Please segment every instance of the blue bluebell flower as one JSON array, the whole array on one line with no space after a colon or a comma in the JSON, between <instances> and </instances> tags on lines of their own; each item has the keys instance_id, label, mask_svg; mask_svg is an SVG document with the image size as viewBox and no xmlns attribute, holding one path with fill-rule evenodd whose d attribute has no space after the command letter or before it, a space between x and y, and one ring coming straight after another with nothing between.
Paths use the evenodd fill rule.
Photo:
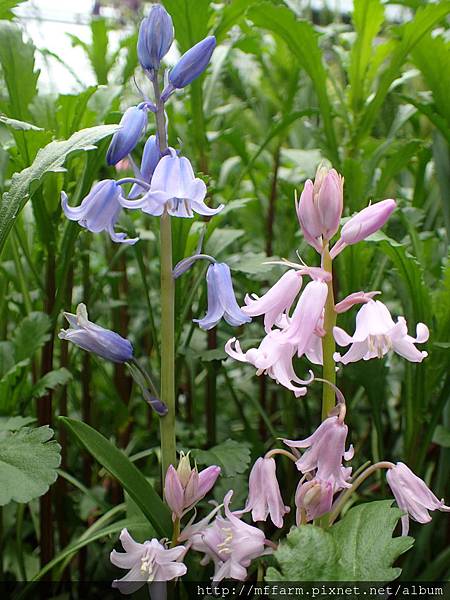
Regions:
<instances>
[{"instance_id":1,"label":"blue bluebell flower","mask_svg":"<svg viewBox=\"0 0 450 600\"><path fill-rule=\"evenodd\" d=\"M96 354L105 359L117 363L123 363L132 360L133 356L133 349L132 345L129 341L118 334L102 327L88 320L87 310L85 304L79 304L75 314L65 312L64 314L70 325L69 329L60 331L59 338L72 342L83 349Z\"/></svg>"},{"instance_id":2,"label":"blue bluebell flower","mask_svg":"<svg viewBox=\"0 0 450 600\"><path fill-rule=\"evenodd\" d=\"M161 216L165 209L172 216L189 218L193 217L194 212L206 216L213 216L222 210L223 204L214 209L207 206L204 201L206 194L206 184L200 179L195 177L190 161L184 157L179 157L173 148L169 148L169 154L162 157L158 163L152 177L149 190L141 199L134 201L121 198L122 207L134 209L141 208L143 212L156 216Z\"/></svg>"},{"instance_id":3,"label":"blue bluebell flower","mask_svg":"<svg viewBox=\"0 0 450 600\"><path fill-rule=\"evenodd\" d=\"M138 58L142 67L147 70L152 78L155 71L159 68L161 60L167 53L170 48L173 41L173 24L170 16L161 4L156 4L152 8L148 17L143 20L140 26L137 47Z\"/></svg>"},{"instance_id":4,"label":"blue bluebell flower","mask_svg":"<svg viewBox=\"0 0 450 600\"><path fill-rule=\"evenodd\" d=\"M206 277L207 281L207 287L208 305L207 314L201 319L194 319L202 329L208 330L216 326L222 317L232 326L238 326L251 321L251 318L244 313L240 308L236 300L229 266L225 263L215 263L209 266Z\"/></svg>"},{"instance_id":5,"label":"blue bluebell flower","mask_svg":"<svg viewBox=\"0 0 450 600\"><path fill-rule=\"evenodd\" d=\"M169 84L163 92L161 97L164 102L175 89L180 89L188 85L205 71L210 61L211 57L216 45L216 38L213 36L208 36L188 50L180 59L173 69L170 72L168 78Z\"/></svg>"},{"instance_id":6,"label":"blue bluebell flower","mask_svg":"<svg viewBox=\"0 0 450 600\"><path fill-rule=\"evenodd\" d=\"M109 234L111 240L118 243L133 244L137 242L138 238L127 238L125 233L117 233L114 228L122 208L120 201L122 194L121 188L117 184L115 180L104 180L95 184L89 193L78 207L72 207L68 205L68 198L64 191L61 194L61 201L63 212L68 219L78 222L80 226L94 233L105 231Z\"/></svg>"},{"instance_id":7,"label":"blue bluebell flower","mask_svg":"<svg viewBox=\"0 0 450 600\"><path fill-rule=\"evenodd\" d=\"M128 108L123 115L119 124L120 128L113 136L107 152L106 159L108 165L114 165L127 156L136 146L147 124L147 107L146 102L142 104Z\"/></svg>"},{"instance_id":8,"label":"blue bluebell flower","mask_svg":"<svg viewBox=\"0 0 450 600\"><path fill-rule=\"evenodd\" d=\"M151 135L145 144L140 169L136 169L136 177L148 183L150 183L156 167L160 159L160 150L156 135ZM146 191L142 186L134 184L128 196L131 200L142 194Z\"/></svg>"}]
</instances>

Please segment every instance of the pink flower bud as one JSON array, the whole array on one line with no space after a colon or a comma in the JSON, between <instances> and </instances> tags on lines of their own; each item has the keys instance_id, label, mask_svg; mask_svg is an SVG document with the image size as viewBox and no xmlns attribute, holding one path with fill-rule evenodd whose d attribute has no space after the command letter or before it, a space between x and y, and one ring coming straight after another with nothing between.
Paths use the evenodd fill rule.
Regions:
<instances>
[{"instance_id":1,"label":"pink flower bud","mask_svg":"<svg viewBox=\"0 0 450 600\"><path fill-rule=\"evenodd\" d=\"M171 510L173 518L181 518L184 506L184 490L179 478L179 476L173 465L170 465L167 471L165 480L164 491L164 495L166 502Z\"/></svg>"},{"instance_id":2,"label":"pink flower bud","mask_svg":"<svg viewBox=\"0 0 450 600\"><path fill-rule=\"evenodd\" d=\"M313 479L314 480L304 482L302 481L298 485L295 496L295 503L297 508L296 519L297 527L302 523L302 512L306 518L306 521L311 521L322 516L330 511L332 503L334 490L332 482L327 480Z\"/></svg>"},{"instance_id":3,"label":"pink flower bud","mask_svg":"<svg viewBox=\"0 0 450 600\"><path fill-rule=\"evenodd\" d=\"M318 240L321 235L321 227L318 214L314 205L314 198L313 185L312 181L308 179L305 183L304 189L300 197L300 201L296 204L296 209L299 222L304 236L307 242L312 246L320 253L322 250L321 244Z\"/></svg>"}]
</instances>

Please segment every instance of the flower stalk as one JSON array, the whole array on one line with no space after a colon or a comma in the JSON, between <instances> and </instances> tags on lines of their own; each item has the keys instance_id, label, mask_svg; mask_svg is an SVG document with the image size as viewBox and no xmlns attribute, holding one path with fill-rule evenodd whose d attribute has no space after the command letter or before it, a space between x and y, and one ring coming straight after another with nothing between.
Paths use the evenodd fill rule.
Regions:
<instances>
[{"instance_id":1,"label":"flower stalk","mask_svg":"<svg viewBox=\"0 0 450 600\"><path fill-rule=\"evenodd\" d=\"M334 386L336 382L335 362L333 356L335 352L335 343L333 333L333 329L336 324L336 315L334 303L333 281L332 277L327 283L328 291L324 312L324 325L325 335L322 339L323 365L323 378ZM323 382L322 405L322 421L328 417L328 413L332 410L335 404L335 394L334 389L329 385ZM328 242L322 253L322 268L332 276L332 259L329 252Z\"/></svg>"}]
</instances>

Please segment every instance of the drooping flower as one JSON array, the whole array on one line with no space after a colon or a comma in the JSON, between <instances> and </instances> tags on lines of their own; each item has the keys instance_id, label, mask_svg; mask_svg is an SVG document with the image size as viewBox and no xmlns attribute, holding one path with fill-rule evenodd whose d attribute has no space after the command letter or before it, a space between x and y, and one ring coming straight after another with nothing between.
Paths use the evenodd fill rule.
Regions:
<instances>
[{"instance_id":1,"label":"drooping flower","mask_svg":"<svg viewBox=\"0 0 450 600\"><path fill-rule=\"evenodd\" d=\"M302 277L300 272L294 269L289 269L261 298L255 295L249 296L247 294L244 300L245 304L242 308L243 312L252 317L264 314L264 323L265 331L268 333L284 311L289 310L301 288L302 284Z\"/></svg>"},{"instance_id":2,"label":"drooping flower","mask_svg":"<svg viewBox=\"0 0 450 600\"><path fill-rule=\"evenodd\" d=\"M144 146L141 164L139 170L136 169L135 177L149 184L150 183L155 169L160 159L160 151L156 135L150 135ZM138 184L134 184L127 198L133 199L148 191Z\"/></svg>"},{"instance_id":3,"label":"drooping flower","mask_svg":"<svg viewBox=\"0 0 450 600\"><path fill-rule=\"evenodd\" d=\"M180 518L210 491L214 485L221 471L220 467L213 465L206 468L199 472L196 466L192 469L190 465L189 456L182 455L176 470L171 464L167 471L165 481L164 496L167 503L172 511L172 519Z\"/></svg>"},{"instance_id":4,"label":"drooping flower","mask_svg":"<svg viewBox=\"0 0 450 600\"><path fill-rule=\"evenodd\" d=\"M356 317L356 326L354 335L350 336L341 328L335 327L333 331L336 342L341 346L352 345L345 355L335 353L334 359L345 364L363 359L368 360L376 357L382 358L390 349L411 362L420 362L427 356L427 352L418 350L414 344L427 342L429 335L428 326L419 322L416 329L416 338L409 336L405 317L398 317L397 323L394 322L387 307L380 301L369 300L359 311Z\"/></svg>"},{"instance_id":5,"label":"drooping flower","mask_svg":"<svg viewBox=\"0 0 450 600\"><path fill-rule=\"evenodd\" d=\"M148 17L142 20L139 31L137 47L138 58L142 68L148 71L152 80L154 76L154 72L160 67L160 62L170 49L173 41L173 24L170 16L161 4L157 4L152 7Z\"/></svg>"},{"instance_id":6,"label":"drooping flower","mask_svg":"<svg viewBox=\"0 0 450 600\"><path fill-rule=\"evenodd\" d=\"M240 308L237 303L234 292L230 269L226 263L213 263L208 268L206 277L207 281L208 303L208 307L207 314L201 319L194 319L202 329L208 330L214 327L220 320L223 317L227 323L233 326L238 326L251 321L251 318L246 315Z\"/></svg>"},{"instance_id":7,"label":"drooping flower","mask_svg":"<svg viewBox=\"0 0 450 600\"><path fill-rule=\"evenodd\" d=\"M249 493L244 511L252 511L252 517L253 521L266 521L269 515L275 526L279 528L283 527L283 516L289 512L289 507L284 505L276 475L276 464L273 458L265 458L259 457L255 463L250 473L249 482Z\"/></svg>"},{"instance_id":8,"label":"drooping flower","mask_svg":"<svg viewBox=\"0 0 450 600\"><path fill-rule=\"evenodd\" d=\"M407 535L409 530L409 517L420 523L427 523L431 521L431 517L428 511L441 510L439 511L450 512L450 507L445 505L443 500L439 500L431 491L422 479L417 476L403 462L399 462L392 468L388 469L386 477L392 492L400 509L408 513L402 517L402 535Z\"/></svg>"},{"instance_id":9,"label":"drooping flower","mask_svg":"<svg viewBox=\"0 0 450 600\"><path fill-rule=\"evenodd\" d=\"M124 553L113 550L110 556L111 563L122 569L130 570L123 578L113 581L112 587L118 589L125 594L132 594L146 583L170 581L185 574L187 570L186 566L180 561L186 552L186 548L182 546L168 549L156 539L139 543L132 538L127 529L123 529L119 538L125 551Z\"/></svg>"},{"instance_id":10,"label":"drooping flower","mask_svg":"<svg viewBox=\"0 0 450 600\"><path fill-rule=\"evenodd\" d=\"M266 374L277 382L293 392L298 397L305 395L307 391L306 385L310 384L315 379L311 371L309 380L302 380L296 376L292 363L293 356L296 352L296 346L286 342L281 339L281 331L272 331L264 337L258 348L252 348L244 353L239 343L236 338L232 338L225 344L225 350L228 355L238 361L252 364L257 370L257 375Z\"/></svg>"},{"instance_id":11,"label":"drooping flower","mask_svg":"<svg viewBox=\"0 0 450 600\"><path fill-rule=\"evenodd\" d=\"M387 199L371 205L362 210L348 220L342 227L340 237L338 241L331 250L330 254L333 259L347 246L354 244L365 239L383 227L396 207L396 202L392 199Z\"/></svg>"},{"instance_id":12,"label":"drooping flower","mask_svg":"<svg viewBox=\"0 0 450 600\"><path fill-rule=\"evenodd\" d=\"M298 485L295 493L296 515L296 523L298 527L301 524L306 520L306 522L319 518L330 511L332 504L334 492L334 486L332 481L315 478L308 481L301 480Z\"/></svg>"},{"instance_id":13,"label":"drooping flower","mask_svg":"<svg viewBox=\"0 0 450 600\"><path fill-rule=\"evenodd\" d=\"M108 165L114 165L127 156L136 146L147 124L147 111L145 102L139 105L128 108L123 115L119 124L120 128L113 136L107 152L106 159Z\"/></svg>"},{"instance_id":14,"label":"drooping flower","mask_svg":"<svg viewBox=\"0 0 450 600\"><path fill-rule=\"evenodd\" d=\"M223 204L213 210L204 203L206 192L206 184L200 179L195 177L190 161L184 157L179 157L174 149L170 147L168 155L163 156L157 165L151 179L150 189L140 200L132 201L122 199L121 203L124 207L134 209L141 208L144 212L156 216L162 215L165 209L171 216L193 218L194 212L206 216L213 216L222 210Z\"/></svg>"},{"instance_id":15,"label":"drooping flower","mask_svg":"<svg viewBox=\"0 0 450 600\"><path fill-rule=\"evenodd\" d=\"M211 57L216 45L216 38L213 36L208 36L196 44L183 55L173 69L170 71L168 76L169 84L162 93L161 98L164 102L172 94L175 89L181 89L188 85L205 71L210 61Z\"/></svg>"},{"instance_id":16,"label":"drooping flower","mask_svg":"<svg viewBox=\"0 0 450 600\"><path fill-rule=\"evenodd\" d=\"M247 569L250 565L252 560L266 553L264 532L255 527L247 524L240 519L237 512L231 512L229 506L233 492L229 491L223 500L225 517L217 516L213 522L202 530L196 529L193 533L192 548L206 554L201 564L207 564L211 559L216 567L212 580L216 582L228 578L244 581L247 576ZM185 531L179 539L186 539Z\"/></svg>"},{"instance_id":17,"label":"drooping flower","mask_svg":"<svg viewBox=\"0 0 450 600\"><path fill-rule=\"evenodd\" d=\"M305 474L315 471L315 477L321 480L330 482L333 486L335 492L339 489L351 487L347 480L350 473L349 469L342 466L342 460L350 460L353 456L353 448L352 446L345 452L345 444L348 431L348 426L335 415L324 420L312 435L303 440L283 440L286 445L295 448L308 448L296 463L298 470Z\"/></svg>"},{"instance_id":18,"label":"drooping flower","mask_svg":"<svg viewBox=\"0 0 450 600\"><path fill-rule=\"evenodd\" d=\"M79 304L75 314L65 312L64 315L70 324L70 328L66 330L61 330L57 337L71 342L83 349L94 353L107 360L118 363L123 363L129 361L133 358L133 348L130 342L115 332L106 329L88 320L88 316L85 304Z\"/></svg>"},{"instance_id":19,"label":"drooping flower","mask_svg":"<svg viewBox=\"0 0 450 600\"><path fill-rule=\"evenodd\" d=\"M114 180L104 180L95 184L89 193L77 207L71 207L68 203L68 198L65 192L61 192L61 203L64 214L68 219L78 222L80 226L94 233L105 231L109 234L111 240L117 243L133 244L137 242L139 238L127 238L125 233L117 233L114 229L122 209L120 202L122 198L122 193L121 189Z\"/></svg>"},{"instance_id":20,"label":"drooping flower","mask_svg":"<svg viewBox=\"0 0 450 600\"><path fill-rule=\"evenodd\" d=\"M321 253L323 246L323 242L332 238L338 230L343 207L343 178L333 169L328 169L322 165L318 167L314 183L310 180L306 181L300 200L296 206L297 214L302 231L308 243Z\"/></svg>"}]
</instances>

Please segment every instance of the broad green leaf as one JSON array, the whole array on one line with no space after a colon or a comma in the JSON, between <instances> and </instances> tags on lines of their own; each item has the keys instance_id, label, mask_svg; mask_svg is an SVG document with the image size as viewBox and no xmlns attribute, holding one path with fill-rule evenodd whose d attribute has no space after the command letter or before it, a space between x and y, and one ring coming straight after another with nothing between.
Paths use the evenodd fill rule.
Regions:
<instances>
[{"instance_id":1,"label":"broad green leaf","mask_svg":"<svg viewBox=\"0 0 450 600\"><path fill-rule=\"evenodd\" d=\"M51 324L50 318L47 314L40 312L32 312L20 322L15 331L12 340L14 347L15 362L17 363L25 359L32 357L35 352L42 347L45 342L49 339L49 331Z\"/></svg>"},{"instance_id":2,"label":"broad green leaf","mask_svg":"<svg viewBox=\"0 0 450 600\"><path fill-rule=\"evenodd\" d=\"M195 0L195 3L190 0L164 0L164 6L171 16L174 24L175 34L175 38L179 46L182 53L186 52L189 48L204 38L208 33L208 23L212 12L210 4L210 0Z\"/></svg>"},{"instance_id":3,"label":"broad green leaf","mask_svg":"<svg viewBox=\"0 0 450 600\"><path fill-rule=\"evenodd\" d=\"M16 417L0 417L0 432L7 431L16 431L36 421L36 418L31 417L14 416Z\"/></svg>"},{"instance_id":4,"label":"broad green leaf","mask_svg":"<svg viewBox=\"0 0 450 600\"><path fill-rule=\"evenodd\" d=\"M215 465L221 466L223 477L231 477L237 474L245 472L250 462L250 451L247 444L228 439L228 440L207 450L194 450L192 453L197 463L208 466Z\"/></svg>"},{"instance_id":5,"label":"broad green leaf","mask_svg":"<svg viewBox=\"0 0 450 600\"><path fill-rule=\"evenodd\" d=\"M413 545L413 539L409 537L391 537L402 512L398 508L391 508L392 500L361 504L350 509L340 521L327 530L311 525L304 525L292 528L285 541L281 542L274 555L279 568L269 567L266 577L266 581L391 581L400 575L401 569L392 566L396 559Z\"/></svg>"},{"instance_id":6,"label":"broad green leaf","mask_svg":"<svg viewBox=\"0 0 450 600\"><path fill-rule=\"evenodd\" d=\"M62 367L62 368L55 370L49 372L42 377L36 384L33 388L31 392L31 397L34 399L39 398L45 395L49 390L53 390L60 386L68 383L71 379L72 375L66 368Z\"/></svg>"},{"instance_id":7,"label":"broad green leaf","mask_svg":"<svg viewBox=\"0 0 450 600\"><path fill-rule=\"evenodd\" d=\"M172 525L169 510L150 484L137 468L122 451L117 448L96 430L83 422L65 417L60 417L61 421L84 447L88 450L97 461L118 480L161 537L170 537Z\"/></svg>"},{"instance_id":8,"label":"broad green leaf","mask_svg":"<svg viewBox=\"0 0 450 600\"><path fill-rule=\"evenodd\" d=\"M226 229L215 229L205 245L205 252L216 257L232 244L244 234L244 230L240 229L233 229L230 228Z\"/></svg>"},{"instance_id":9,"label":"broad green leaf","mask_svg":"<svg viewBox=\"0 0 450 600\"><path fill-rule=\"evenodd\" d=\"M27 502L45 493L57 477L57 468L60 463L60 445L52 439L54 431L47 426L43 426L36 429L25 427L15 432L2 432L0 439L0 506L7 504L12 500L23 503Z\"/></svg>"},{"instance_id":10,"label":"broad green leaf","mask_svg":"<svg viewBox=\"0 0 450 600\"><path fill-rule=\"evenodd\" d=\"M214 34L219 44L225 37L228 32L244 15L249 6L255 4L255 0L232 0L228 3L219 11L217 11L219 18L215 28Z\"/></svg>"},{"instance_id":11,"label":"broad green leaf","mask_svg":"<svg viewBox=\"0 0 450 600\"><path fill-rule=\"evenodd\" d=\"M326 79L326 72L322 60L322 55L318 42L318 36L311 24L305 21L297 20L293 12L284 6L276 6L268 2L262 2L249 8L248 13L249 18L258 26L267 29L280 36L285 42L300 64L305 70L313 82L323 120L323 125L330 153L330 157L334 162L338 162L337 144L331 114L331 107L327 92Z\"/></svg>"},{"instance_id":12,"label":"broad green leaf","mask_svg":"<svg viewBox=\"0 0 450 600\"><path fill-rule=\"evenodd\" d=\"M43 131L43 129L32 124L27 122L9 118L5 116L0 116L0 123L17 130L26 131L30 130L37 131Z\"/></svg>"},{"instance_id":13,"label":"broad green leaf","mask_svg":"<svg viewBox=\"0 0 450 600\"><path fill-rule=\"evenodd\" d=\"M0 7L0 20L14 19L14 13L10 10L27 0L2 0Z\"/></svg>"},{"instance_id":14,"label":"broad green leaf","mask_svg":"<svg viewBox=\"0 0 450 600\"><path fill-rule=\"evenodd\" d=\"M96 148L94 144L104 138L113 134L117 129L119 125L103 125L81 130L72 135L68 140L51 142L39 151L32 165L19 173L14 173L9 191L4 193L0 204L0 254L3 248L8 234L15 220L29 198L40 186L43 175L49 172L60 172L65 170L63 166L68 156L76 152L92 150Z\"/></svg>"},{"instance_id":15,"label":"broad green leaf","mask_svg":"<svg viewBox=\"0 0 450 600\"><path fill-rule=\"evenodd\" d=\"M434 433L432 442L446 448L450 448L450 428L446 427L442 425L438 425Z\"/></svg>"}]
</instances>

